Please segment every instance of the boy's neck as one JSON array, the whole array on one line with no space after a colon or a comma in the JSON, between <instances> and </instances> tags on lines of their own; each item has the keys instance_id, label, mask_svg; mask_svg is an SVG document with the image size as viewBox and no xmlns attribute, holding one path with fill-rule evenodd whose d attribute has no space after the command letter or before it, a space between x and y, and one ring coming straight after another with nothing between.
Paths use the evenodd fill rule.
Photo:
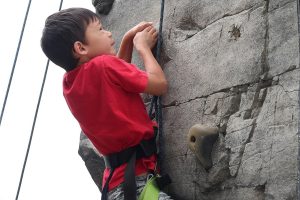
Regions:
<instances>
[{"instance_id":1,"label":"boy's neck","mask_svg":"<svg viewBox=\"0 0 300 200\"><path fill-rule=\"evenodd\" d=\"M79 59L77 66L81 65L89 61L91 59L86 57L82 57L80 58Z\"/></svg>"}]
</instances>

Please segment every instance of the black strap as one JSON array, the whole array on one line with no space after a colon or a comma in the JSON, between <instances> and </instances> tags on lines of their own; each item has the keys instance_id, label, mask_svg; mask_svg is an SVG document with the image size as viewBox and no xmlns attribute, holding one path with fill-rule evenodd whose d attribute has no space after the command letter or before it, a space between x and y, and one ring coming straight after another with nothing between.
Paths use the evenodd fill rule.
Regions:
<instances>
[{"instance_id":1,"label":"black strap","mask_svg":"<svg viewBox=\"0 0 300 200\"><path fill-rule=\"evenodd\" d=\"M107 196L109 189L109 183L115 169L123 164L127 163L124 175L124 182L123 186L124 194L124 200L136 200L136 191L135 170L135 166L136 160L141 158L148 157L156 153L156 140L154 136L152 139L146 140L142 140L139 145L134 146L126 149L120 152L108 155L109 156L104 156L104 159L106 167L111 169L108 179L107 179L102 192L102 196L101 200L107 200ZM156 128L155 130L155 136L156 134Z\"/></svg>"},{"instance_id":2,"label":"black strap","mask_svg":"<svg viewBox=\"0 0 300 200\"><path fill-rule=\"evenodd\" d=\"M124 193L124 200L136 200L136 192L137 186L136 188L135 173L136 153L137 152L134 152L129 161L126 167L125 172L124 179L125 179L123 187Z\"/></svg>"},{"instance_id":3,"label":"black strap","mask_svg":"<svg viewBox=\"0 0 300 200\"><path fill-rule=\"evenodd\" d=\"M147 140L143 140L137 145L126 149L120 152L119 152L105 156L104 157L105 164L107 168L116 168L128 162L131 158L134 152L136 152L136 158L137 160L141 158L148 157L156 153L156 140L154 136L152 139Z\"/></svg>"},{"instance_id":4,"label":"black strap","mask_svg":"<svg viewBox=\"0 0 300 200\"><path fill-rule=\"evenodd\" d=\"M111 179L115 169L113 168L114 169L110 169L110 173L108 179L107 179L102 192L101 200L106 200L108 199L107 195L109 190L109 183Z\"/></svg>"}]
</instances>

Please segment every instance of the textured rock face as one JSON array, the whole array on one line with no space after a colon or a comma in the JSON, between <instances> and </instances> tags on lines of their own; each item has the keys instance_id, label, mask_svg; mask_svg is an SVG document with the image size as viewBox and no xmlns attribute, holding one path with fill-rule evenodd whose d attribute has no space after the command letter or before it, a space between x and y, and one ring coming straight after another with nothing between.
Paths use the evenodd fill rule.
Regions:
<instances>
[{"instance_id":1,"label":"textured rock face","mask_svg":"<svg viewBox=\"0 0 300 200\"><path fill-rule=\"evenodd\" d=\"M78 152L79 154L82 158L93 180L98 187L101 192L102 190L102 184L103 172L105 168L105 164L101 154L99 153L87 137L81 131L80 140L80 147Z\"/></svg>"},{"instance_id":2,"label":"textured rock face","mask_svg":"<svg viewBox=\"0 0 300 200\"><path fill-rule=\"evenodd\" d=\"M222 0L218 1L200 0L191 0L179 1L166 1L163 34L164 38L162 64L169 83L169 92L163 99L164 126L162 171L169 173L173 180L168 192L176 199L187 200L226 199L247 200L296 199L297 173L297 158L298 146L297 139L299 115L298 98L300 73L299 66L297 20L297 8L295 0ZM159 22L160 1L139 0L116 0L109 15L103 17L103 23L107 29L111 30L118 43L125 31L140 21L146 20ZM201 165L194 154L187 148L187 132L194 123L217 125L220 129L219 138L213 149L213 167L207 171ZM133 62L141 66L140 61L136 55Z\"/></svg>"}]
</instances>

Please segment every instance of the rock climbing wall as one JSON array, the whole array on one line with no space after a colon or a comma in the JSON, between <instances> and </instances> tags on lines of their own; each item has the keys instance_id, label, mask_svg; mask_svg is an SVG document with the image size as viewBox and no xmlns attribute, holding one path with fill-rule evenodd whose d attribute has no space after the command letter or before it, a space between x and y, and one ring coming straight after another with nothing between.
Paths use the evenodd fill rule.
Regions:
<instances>
[{"instance_id":1,"label":"rock climbing wall","mask_svg":"<svg viewBox=\"0 0 300 200\"><path fill-rule=\"evenodd\" d=\"M300 78L297 21L297 4L295 0L221 0L217 1L203 0L167 0L165 4L165 12L163 32L163 46L161 62L169 83L169 92L163 98L164 134L162 140L162 173L168 172L173 180L168 192L173 198L183 200L203 200L210 199L219 200L228 199L233 200L296 199L298 142L297 138L299 115L298 95ZM106 29L111 30L118 45L125 31L141 21L152 21L159 24L160 0L115 0L109 15L102 15L102 23ZM197 123L220 127L219 137L214 146L212 154L213 166L206 171L188 147L187 134L190 127ZM135 53L134 63L142 68L142 63ZM99 178L99 173L91 174ZM145 101L149 100L145 95Z\"/></svg>"}]
</instances>

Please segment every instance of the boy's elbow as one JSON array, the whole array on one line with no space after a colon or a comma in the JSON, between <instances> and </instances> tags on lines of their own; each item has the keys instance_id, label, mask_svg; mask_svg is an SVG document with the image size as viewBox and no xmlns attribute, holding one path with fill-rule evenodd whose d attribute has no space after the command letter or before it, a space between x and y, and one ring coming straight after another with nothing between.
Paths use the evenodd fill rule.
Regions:
<instances>
[{"instance_id":1,"label":"boy's elbow","mask_svg":"<svg viewBox=\"0 0 300 200\"><path fill-rule=\"evenodd\" d=\"M159 96L166 94L166 93L168 89L168 85L167 80L163 78L163 79L150 78L147 86L144 92L152 95Z\"/></svg>"},{"instance_id":2,"label":"boy's elbow","mask_svg":"<svg viewBox=\"0 0 300 200\"><path fill-rule=\"evenodd\" d=\"M168 85L167 81L162 81L158 87L157 88L156 93L155 91L156 94L154 95L159 96L166 94L168 89Z\"/></svg>"},{"instance_id":3,"label":"boy's elbow","mask_svg":"<svg viewBox=\"0 0 300 200\"><path fill-rule=\"evenodd\" d=\"M162 83L161 90L161 94L159 95L163 95L167 93L168 88L168 84L166 80Z\"/></svg>"}]
</instances>

